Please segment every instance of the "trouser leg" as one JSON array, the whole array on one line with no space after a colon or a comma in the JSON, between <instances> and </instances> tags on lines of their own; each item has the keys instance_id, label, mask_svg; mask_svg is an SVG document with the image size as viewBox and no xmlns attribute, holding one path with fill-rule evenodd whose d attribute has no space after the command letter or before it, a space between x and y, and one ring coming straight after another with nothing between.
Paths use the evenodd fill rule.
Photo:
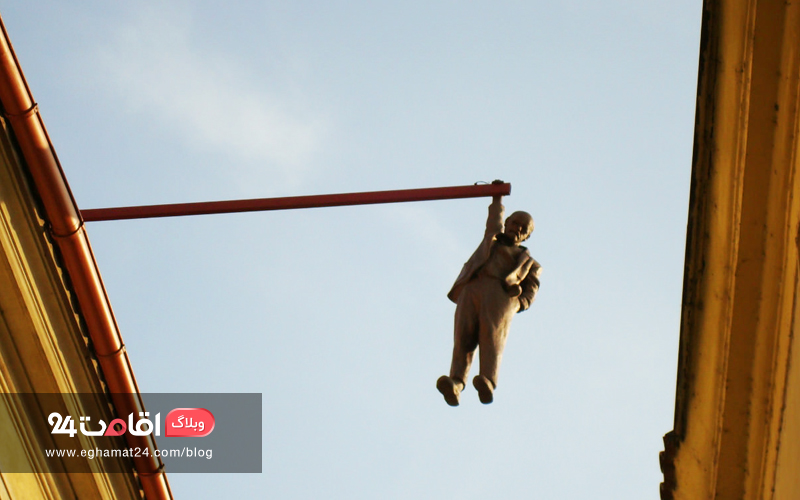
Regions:
<instances>
[{"instance_id":1,"label":"trouser leg","mask_svg":"<svg viewBox=\"0 0 800 500\"><path fill-rule=\"evenodd\" d=\"M461 291L455 312L454 345L450 376L456 383L462 384L462 389L466 384L467 378L479 340L478 330L479 322L476 298L469 285Z\"/></svg>"},{"instance_id":2,"label":"trouser leg","mask_svg":"<svg viewBox=\"0 0 800 500\"><path fill-rule=\"evenodd\" d=\"M479 316L480 374L486 377L497 388L498 373L511 321L516 310L516 299L508 296L497 281L486 281L481 283L483 286Z\"/></svg>"}]
</instances>

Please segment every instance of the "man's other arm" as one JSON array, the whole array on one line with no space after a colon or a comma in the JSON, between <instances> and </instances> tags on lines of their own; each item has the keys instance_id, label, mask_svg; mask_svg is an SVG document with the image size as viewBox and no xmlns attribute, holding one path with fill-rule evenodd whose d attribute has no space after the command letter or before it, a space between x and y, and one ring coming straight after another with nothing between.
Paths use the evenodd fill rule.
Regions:
<instances>
[{"instance_id":1,"label":"man's other arm","mask_svg":"<svg viewBox=\"0 0 800 500\"><path fill-rule=\"evenodd\" d=\"M519 303L518 313L528 309L535 299L537 293L540 286L541 265L534 260L532 265L526 277L520 284L522 291L521 295L518 297Z\"/></svg>"}]
</instances>

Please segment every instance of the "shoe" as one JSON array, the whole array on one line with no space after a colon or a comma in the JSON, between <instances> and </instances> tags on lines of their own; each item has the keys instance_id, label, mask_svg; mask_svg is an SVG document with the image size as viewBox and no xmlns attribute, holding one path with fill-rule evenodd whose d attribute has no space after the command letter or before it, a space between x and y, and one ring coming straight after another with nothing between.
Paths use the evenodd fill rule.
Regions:
<instances>
[{"instance_id":1,"label":"shoe","mask_svg":"<svg viewBox=\"0 0 800 500\"><path fill-rule=\"evenodd\" d=\"M475 388L478 392L481 403L485 404L489 404L493 402L493 394L494 386L490 380L486 377L482 375L479 375L473 378L473 384Z\"/></svg>"},{"instance_id":2,"label":"shoe","mask_svg":"<svg viewBox=\"0 0 800 500\"><path fill-rule=\"evenodd\" d=\"M460 399L460 395L462 384L458 384L449 376L444 375L437 380L436 387L443 396L448 405L455 407L459 405Z\"/></svg>"}]
</instances>

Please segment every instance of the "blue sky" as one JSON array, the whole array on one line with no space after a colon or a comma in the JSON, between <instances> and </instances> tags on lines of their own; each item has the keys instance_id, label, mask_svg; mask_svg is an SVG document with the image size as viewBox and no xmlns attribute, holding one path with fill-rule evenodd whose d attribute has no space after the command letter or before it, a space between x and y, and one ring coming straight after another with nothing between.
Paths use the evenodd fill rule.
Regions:
<instances>
[{"instance_id":1,"label":"blue sky","mask_svg":"<svg viewBox=\"0 0 800 500\"><path fill-rule=\"evenodd\" d=\"M263 392L263 475L169 475L176 497L404 499L541 498L657 499L661 436L672 428L701 8L700 1L297 2L133 2L0 0L0 11L80 208L457 185L500 179L513 183L506 209L531 211L537 225L528 247L543 267L541 292L532 308L514 319L494 404L482 406L470 387L458 408L447 407L434 384L449 369L454 306L445 296L463 264L481 239L488 200L484 199L89 224L89 235L142 392Z\"/></svg>"}]
</instances>

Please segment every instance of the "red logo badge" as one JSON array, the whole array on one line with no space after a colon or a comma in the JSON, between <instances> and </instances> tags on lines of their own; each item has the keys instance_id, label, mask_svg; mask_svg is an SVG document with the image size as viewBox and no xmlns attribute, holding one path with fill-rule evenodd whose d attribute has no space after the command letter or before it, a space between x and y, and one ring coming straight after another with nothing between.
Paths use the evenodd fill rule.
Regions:
<instances>
[{"instance_id":1,"label":"red logo badge","mask_svg":"<svg viewBox=\"0 0 800 500\"><path fill-rule=\"evenodd\" d=\"M203 437L208 435L213 431L215 424L215 420L213 414L205 408L177 408L170 411L167 416L165 422L165 437Z\"/></svg>"}]
</instances>

